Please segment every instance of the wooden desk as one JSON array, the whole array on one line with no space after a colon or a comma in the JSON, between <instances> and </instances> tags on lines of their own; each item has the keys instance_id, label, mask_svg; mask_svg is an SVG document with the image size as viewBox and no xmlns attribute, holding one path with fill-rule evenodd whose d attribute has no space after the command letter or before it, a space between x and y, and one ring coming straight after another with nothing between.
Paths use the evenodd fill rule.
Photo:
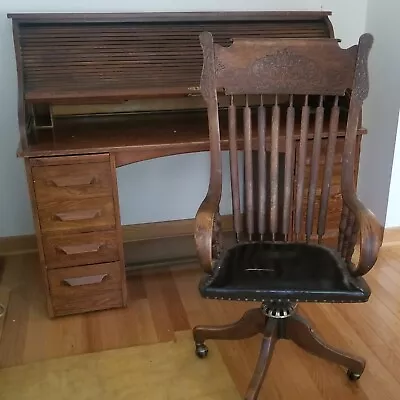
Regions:
<instances>
[{"instance_id":1,"label":"wooden desk","mask_svg":"<svg viewBox=\"0 0 400 400\"><path fill-rule=\"evenodd\" d=\"M231 37L261 36L270 37L333 37L333 31L326 12L268 13L91 14L12 14L19 89L19 123L21 142L18 154L25 162L48 306L49 316L56 316L126 306L125 268L116 175L116 167L162 156L208 150L208 123L198 86L202 60L197 34L206 29L211 30L221 43L228 44ZM330 194L328 231L334 238L342 210L340 188L342 128L337 143L338 154L336 158ZM222 147L227 150L227 118L221 116ZM328 125L326 121L322 149L324 155ZM295 151L298 152L298 131L295 136ZM312 137L314 131L311 124L309 133ZM258 134L254 129L254 144ZM286 99L281 99L283 107Z\"/></svg>"}]
</instances>

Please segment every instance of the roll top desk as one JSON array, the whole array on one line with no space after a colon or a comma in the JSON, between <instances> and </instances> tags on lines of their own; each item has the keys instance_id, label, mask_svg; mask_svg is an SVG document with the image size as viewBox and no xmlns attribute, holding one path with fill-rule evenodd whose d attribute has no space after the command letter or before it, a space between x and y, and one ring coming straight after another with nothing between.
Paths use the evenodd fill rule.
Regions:
<instances>
[{"instance_id":1,"label":"roll top desk","mask_svg":"<svg viewBox=\"0 0 400 400\"><path fill-rule=\"evenodd\" d=\"M200 95L199 86L202 64L202 54L198 36L204 29L212 32L217 42L228 46L232 38L259 37L335 38L328 12L222 12L216 13L69 14L11 14L15 47L18 82L18 116L20 140L18 155L24 158L35 224L42 273L49 315L56 316L127 306L123 242L119 208L116 167L163 156L208 151L208 129L205 105ZM340 188L341 159L339 150L334 167L328 210L331 226L337 228L342 208ZM222 147L227 148L227 120L221 122ZM338 233L331 229L332 244ZM337 148L344 145L338 137ZM359 137L365 132L360 126Z\"/></svg>"}]
</instances>

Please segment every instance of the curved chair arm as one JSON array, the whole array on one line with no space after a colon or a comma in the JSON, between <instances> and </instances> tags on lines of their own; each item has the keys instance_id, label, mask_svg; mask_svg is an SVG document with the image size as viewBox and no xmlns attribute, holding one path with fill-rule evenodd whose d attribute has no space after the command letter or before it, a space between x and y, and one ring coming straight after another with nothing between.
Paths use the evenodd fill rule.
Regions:
<instances>
[{"instance_id":1,"label":"curved chair arm","mask_svg":"<svg viewBox=\"0 0 400 400\"><path fill-rule=\"evenodd\" d=\"M350 194L348 193L343 193L343 199L344 203L355 216L355 221L359 228L360 238L360 256L358 264L351 272L353 276L361 276L367 273L374 265L377 259L379 250L382 243L382 228L375 216L358 198L355 193Z\"/></svg>"},{"instance_id":2,"label":"curved chair arm","mask_svg":"<svg viewBox=\"0 0 400 400\"><path fill-rule=\"evenodd\" d=\"M204 271L209 274L212 274L213 252L213 245L216 239L215 234L217 230L217 225L219 222L219 213L220 193L210 190L201 204L197 212L195 222L195 239L198 256L201 265Z\"/></svg>"}]
</instances>

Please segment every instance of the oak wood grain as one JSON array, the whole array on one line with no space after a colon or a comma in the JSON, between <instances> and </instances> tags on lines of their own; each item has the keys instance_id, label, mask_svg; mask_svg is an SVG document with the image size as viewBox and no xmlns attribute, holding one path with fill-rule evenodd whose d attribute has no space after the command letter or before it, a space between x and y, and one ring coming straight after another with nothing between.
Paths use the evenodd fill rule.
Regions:
<instances>
[{"instance_id":1,"label":"oak wood grain","mask_svg":"<svg viewBox=\"0 0 400 400\"><path fill-rule=\"evenodd\" d=\"M304 185L305 165L307 150L307 135L309 127L309 117L310 109L308 105L308 96L305 96L305 102L302 108L301 115L302 122L301 123L301 132L299 146L299 154L297 158L296 173L296 187L295 208L295 212L294 231L296 240L298 240L301 229L301 222L303 207Z\"/></svg>"},{"instance_id":2,"label":"oak wood grain","mask_svg":"<svg viewBox=\"0 0 400 400\"><path fill-rule=\"evenodd\" d=\"M72 156L77 160L83 156L74 156L78 153L88 156L97 156L101 153L115 153L118 157L117 165L124 165L128 163L174 154L179 154L204 151L209 150L209 142L207 116L203 110L158 112L156 117L150 113L127 115L103 115L87 118L80 116L56 119L53 131L44 130L38 131L39 141L31 141L28 148L21 148L18 156L35 158L35 163L39 163L40 157L48 156L55 157ZM225 150L229 150L229 127L227 113L222 112L220 120L221 147ZM238 111L237 120L237 143L238 149L243 149L243 124L241 116ZM252 115L253 140L252 144L253 149L257 150L257 131L258 127L256 115ZM300 139L300 113L296 116L294 128L294 139ZM345 121L341 120L338 129L338 136L344 136L346 127ZM325 120L322 137L327 138L329 134L329 121ZM266 134L266 142L270 144L270 127L268 123ZM308 138L313 138L313 125L311 120ZM283 130L278 141L284 145ZM284 130L285 122L284 118L279 124ZM359 134L365 134L366 130L360 127ZM58 139L55 143L53 136Z\"/></svg>"},{"instance_id":3,"label":"oak wood grain","mask_svg":"<svg viewBox=\"0 0 400 400\"><path fill-rule=\"evenodd\" d=\"M59 235L46 235L43 239L43 245L45 257L45 263L48 268L56 268L89 264L93 264L103 262L115 261L119 259L119 249L117 235L115 231L103 231L98 232L93 232Z\"/></svg>"},{"instance_id":4,"label":"oak wood grain","mask_svg":"<svg viewBox=\"0 0 400 400\"><path fill-rule=\"evenodd\" d=\"M13 20L15 47L18 62L21 111L26 103L75 102L86 103L103 99L118 101L134 97L197 94L201 67L201 49L198 42L198 35L203 29L218 33L218 43L228 44L232 37L262 36L267 37L333 37L332 26L326 13L301 12L291 13L248 12L244 13L215 12L211 13L167 13L162 16L156 13L130 14L62 14L33 14L28 17L22 14L9 14ZM24 113L21 112L21 128L25 127Z\"/></svg>"},{"instance_id":5,"label":"oak wood grain","mask_svg":"<svg viewBox=\"0 0 400 400\"><path fill-rule=\"evenodd\" d=\"M246 95L246 105L243 110L244 132L244 154L245 176L245 199L246 221L246 229L248 236L248 240L252 241L252 236L254 233L254 202L253 179L253 172L252 149L252 131L251 110L248 103L248 98Z\"/></svg>"},{"instance_id":6,"label":"oak wood grain","mask_svg":"<svg viewBox=\"0 0 400 400\"><path fill-rule=\"evenodd\" d=\"M272 239L275 240L275 236L278 231L278 191L279 193L278 182L279 177L278 175L279 171L278 146L278 142L280 126L279 124L280 120L280 108L278 104L278 96L276 96L276 101L273 107L272 112L272 119L271 123L272 127L271 134L271 145L270 168L270 228L272 235Z\"/></svg>"},{"instance_id":7,"label":"oak wood grain","mask_svg":"<svg viewBox=\"0 0 400 400\"><path fill-rule=\"evenodd\" d=\"M30 158L29 162L32 167L59 166L62 165L68 165L85 164L96 163L109 162L110 154L103 154L87 154L83 156L79 155L63 156L43 158Z\"/></svg>"},{"instance_id":8,"label":"oak wood grain","mask_svg":"<svg viewBox=\"0 0 400 400\"><path fill-rule=\"evenodd\" d=\"M262 239L266 231L266 214L267 192L267 176L266 153L266 109L263 103L263 96L261 96L261 103L258 109L258 230Z\"/></svg>"},{"instance_id":9,"label":"oak wood grain","mask_svg":"<svg viewBox=\"0 0 400 400\"><path fill-rule=\"evenodd\" d=\"M240 205L240 194L239 171L238 160L237 137L237 127L236 106L234 102L234 98L235 97L231 96L231 103L228 108L229 130L229 151L231 176L232 203L234 223L234 228L236 235L237 240L239 240L242 229L242 219Z\"/></svg>"},{"instance_id":10,"label":"oak wood grain","mask_svg":"<svg viewBox=\"0 0 400 400\"><path fill-rule=\"evenodd\" d=\"M55 296L62 296L73 297L77 294L83 294L93 292L104 291L108 289L118 289L120 274L118 262L111 263L107 263L55 269L48 272L51 293ZM99 277L102 276L103 278L92 281L84 281L73 284L69 283L71 279L77 279L89 277Z\"/></svg>"},{"instance_id":11,"label":"oak wood grain","mask_svg":"<svg viewBox=\"0 0 400 400\"><path fill-rule=\"evenodd\" d=\"M291 206L293 190L293 174L294 154L295 156L293 135L295 115L295 110L293 106L293 96L291 96L289 106L287 110L286 129L285 159L284 176L284 198L282 222L282 233L287 241L290 232L291 212Z\"/></svg>"},{"instance_id":12,"label":"oak wood grain","mask_svg":"<svg viewBox=\"0 0 400 400\"><path fill-rule=\"evenodd\" d=\"M43 241L41 233L41 227L39 219L39 214L38 203L36 199L34 187L34 183L32 173L32 168L28 159L25 159L25 166L26 174L30 197L32 210L35 229L39 254L41 275L44 292L46 296L46 301L48 312L50 317L54 316L54 313L50 297L49 284L45 266L45 257L44 252Z\"/></svg>"},{"instance_id":13,"label":"oak wood grain","mask_svg":"<svg viewBox=\"0 0 400 400\"><path fill-rule=\"evenodd\" d=\"M123 306L127 306L128 296L126 285L125 262L125 257L123 245L123 234L121 220L119 200L117 181L116 162L116 158L113 153L110 157L110 162L109 166L111 174L111 185L114 207L114 213L116 230L117 244L118 248L121 283L121 287L123 302Z\"/></svg>"},{"instance_id":14,"label":"oak wood grain","mask_svg":"<svg viewBox=\"0 0 400 400\"><path fill-rule=\"evenodd\" d=\"M113 263L99 264L85 266L81 266L49 270L48 274L49 280L51 299L54 308L55 316L64 315L117 307L121 307L123 304L121 282L121 269L118 262Z\"/></svg>"},{"instance_id":15,"label":"oak wood grain","mask_svg":"<svg viewBox=\"0 0 400 400\"><path fill-rule=\"evenodd\" d=\"M109 196L112 192L110 162L106 163L88 163L83 168L82 164L62 165L43 167L33 167L32 172L34 183L36 197L40 207L45 207L49 202L56 201L61 201L73 199L80 199Z\"/></svg>"},{"instance_id":16,"label":"oak wood grain","mask_svg":"<svg viewBox=\"0 0 400 400\"><path fill-rule=\"evenodd\" d=\"M322 184L321 204L320 204L318 228L317 227L318 239L320 242L325 232L326 224L325 220L328 212L328 204L331 187L331 182L333 173L335 154L337 139L337 132L339 120L340 110L338 106L338 98L336 95L330 115L330 131L325 158L324 169L324 174Z\"/></svg>"},{"instance_id":17,"label":"oak wood grain","mask_svg":"<svg viewBox=\"0 0 400 400\"><path fill-rule=\"evenodd\" d=\"M60 201L54 201L47 203L47 206L39 209L39 218L42 233L57 232L81 232L97 230L107 230L115 228L115 220L114 203L112 197L102 197L90 199L79 199Z\"/></svg>"}]
</instances>

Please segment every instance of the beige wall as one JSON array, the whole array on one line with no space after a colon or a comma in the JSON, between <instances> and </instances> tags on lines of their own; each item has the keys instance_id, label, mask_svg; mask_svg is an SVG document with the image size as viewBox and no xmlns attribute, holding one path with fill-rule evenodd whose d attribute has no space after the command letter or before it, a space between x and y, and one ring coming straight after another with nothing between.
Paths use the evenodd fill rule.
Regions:
<instances>
[{"instance_id":1,"label":"beige wall","mask_svg":"<svg viewBox=\"0 0 400 400\"><path fill-rule=\"evenodd\" d=\"M391 176L399 110L400 106L400 53L398 49L398 39L400 35L400 26L397 15L400 11L400 2L388 0L375 1L369 0L366 29L372 33L375 39L370 58L369 68L370 72L370 92L364 108L364 120L369 132L363 143L360 163L359 190L360 197L377 215L382 224L386 222L386 226L400 226L400 183L399 179L400 169L400 160L395 160L393 168L393 178L391 184ZM396 153L396 157L400 158L400 148ZM388 206L389 189L390 187L390 200Z\"/></svg>"}]
</instances>

